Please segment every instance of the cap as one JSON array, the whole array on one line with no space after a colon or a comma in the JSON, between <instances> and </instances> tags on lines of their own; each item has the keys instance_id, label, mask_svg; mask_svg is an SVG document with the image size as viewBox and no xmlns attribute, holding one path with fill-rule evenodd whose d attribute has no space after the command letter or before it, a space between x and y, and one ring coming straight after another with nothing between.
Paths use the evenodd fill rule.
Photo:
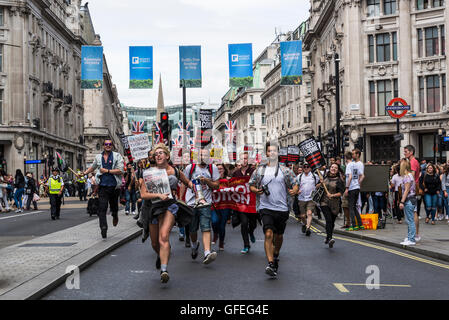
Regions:
<instances>
[{"instance_id":1,"label":"cap","mask_svg":"<svg viewBox=\"0 0 449 320\"><path fill-rule=\"evenodd\" d=\"M55 167L51 170L54 171L60 172L59 168L57 167Z\"/></svg>"}]
</instances>

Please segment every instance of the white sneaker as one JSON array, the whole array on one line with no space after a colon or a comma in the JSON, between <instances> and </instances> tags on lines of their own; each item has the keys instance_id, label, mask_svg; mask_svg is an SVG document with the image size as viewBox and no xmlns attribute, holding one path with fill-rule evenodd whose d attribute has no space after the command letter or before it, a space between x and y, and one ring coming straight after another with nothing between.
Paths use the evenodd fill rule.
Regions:
<instances>
[{"instance_id":1,"label":"white sneaker","mask_svg":"<svg viewBox=\"0 0 449 320\"><path fill-rule=\"evenodd\" d=\"M445 219L449 221L449 215L447 215L446 214Z\"/></svg>"},{"instance_id":2,"label":"white sneaker","mask_svg":"<svg viewBox=\"0 0 449 320\"><path fill-rule=\"evenodd\" d=\"M421 236L415 236L415 241L418 242L421 240Z\"/></svg>"},{"instance_id":3,"label":"white sneaker","mask_svg":"<svg viewBox=\"0 0 449 320\"><path fill-rule=\"evenodd\" d=\"M132 215L136 215L136 212L134 211L133 210Z\"/></svg>"},{"instance_id":4,"label":"white sneaker","mask_svg":"<svg viewBox=\"0 0 449 320\"><path fill-rule=\"evenodd\" d=\"M416 243L408 240L407 238L407 241L402 242L399 244L407 246L416 245Z\"/></svg>"}]
</instances>

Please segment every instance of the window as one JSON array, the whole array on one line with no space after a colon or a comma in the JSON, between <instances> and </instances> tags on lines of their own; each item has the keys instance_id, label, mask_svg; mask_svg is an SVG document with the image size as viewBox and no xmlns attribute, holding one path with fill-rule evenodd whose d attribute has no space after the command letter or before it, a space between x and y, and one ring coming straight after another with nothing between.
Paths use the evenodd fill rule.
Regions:
<instances>
[{"instance_id":1,"label":"window","mask_svg":"<svg viewBox=\"0 0 449 320\"><path fill-rule=\"evenodd\" d=\"M0 26L3 26L4 24L4 11L3 7L0 7Z\"/></svg>"},{"instance_id":2,"label":"window","mask_svg":"<svg viewBox=\"0 0 449 320\"><path fill-rule=\"evenodd\" d=\"M265 125L266 123L266 114L264 113L261 114L261 119L262 125Z\"/></svg>"},{"instance_id":3,"label":"window","mask_svg":"<svg viewBox=\"0 0 449 320\"><path fill-rule=\"evenodd\" d=\"M440 110L440 85L439 76L437 75L431 75L433 76L428 76L426 77L427 83L427 113L439 112Z\"/></svg>"},{"instance_id":4,"label":"window","mask_svg":"<svg viewBox=\"0 0 449 320\"><path fill-rule=\"evenodd\" d=\"M0 45L0 72L3 72L3 45Z\"/></svg>"},{"instance_id":5,"label":"window","mask_svg":"<svg viewBox=\"0 0 449 320\"><path fill-rule=\"evenodd\" d=\"M377 82L377 96L378 102L377 100L378 110L378 116L384 116L386 115L385 110L385 106L389 103L392 98L391 81L387 80L381 80Z\"/></svg>"},{"instance_id":6,"label":"window","mask_svg":"<svg viewBox=\"0 0 449 320\"><path fill-rule=\"evenodd\" d=\"M375 58L374 55L374 37L373 35L369 35L368 38L369 57L369 62L372 63L373 63Z\"/></svg>"},{"instance_id":7,"label":"window","mask_svg":"<svg viewBox=\"0 0 449 320\"><path fill-rule=\"evenodd\" d=\"M445 55L445 27L443 24L441 27L440 25L441 43L441 55Z\"/></svg>"},{"instance_id":8,"label":"window","mask_svg":"<svg viewBox=\"0 0 449 320\"><path fill-rule=\"evenodd\" d=\"M311 86L311 82L306 82L307 91L307 95L311 95L311 89L312 91Z\"/></svg>"},{"instance_id":9,"label":"window","mask_svg":"<svg viewBox=\"0 0 449 320\"><path fill-rule=\"evenodd\" d=\"M420 10L427 9L429 6L429 0L417 0L416 6L418 10Z\"/></svg>"},{"instance_id":10,"label":"window","mask_svg":"<svg viewBox=\"0 0 449 320\"><path fill-rule=\"evenodd\" d=\"M420 112L424 113L424 92L425 88L424 83L424 77L420 77L418 78L419 84L419 96Z\"/></svg>"},{"instance_id":11,"label":"window","mask_svg":"<svg viewBox=\"0 0 449 320\"><path fill-rule=\"evenodd\" d=\"M444 0L433 0L432 5L432 7L440 7L444 6Z\"/></svg>"},{"instance_id":12,"label":"window","mask_svg":"<svg viewBox=\"0 0 449 320\"><path fill-rule=\"evenodd\" d=\"M377 49L377 62L381 62L390 61L390 34L386 33L388 34L382 34L376 35Z\"/></svg>"},{"instance_id":13,"label":"window","mask_svg":"<svg viewBox=\"0 0 449 320\"><path fill-rule=\"evenodd\" d=\"M0 89L0 123L3 123L2 113L3 109L3 91L4 90Z\"/></svg>"},{"instance_id":14,"label":"window","mask_svg":"<svg viewBox=\"0 0 449 320\"><path fill-rule=\"evenodd\" d=\"M368 0L367 3L367 5L368 17L379 16L380 14L380 0Z\"/></svg>"},{"instance_id":15,"label":"window","mask_svg":"<svg viewBox=\"0 0 449 320\"><path fill-rule=\"evenodd\" d=\"M426 45L426 57L431 56L438 55L439 50L438 31L438 27L432 27L428 28L425 28L425 37L426 37L425 41Z\"/></svg>"},{"instance_id":16,"label":"window","mask_svg":"<svg viewBox=\"0 0 449 320\"><path fill-rule=\"evenodd\" d=\"M398 33L394 32L392 34L393 51L393 61L397 61L397 34Z\"/></svg>"},{"instance_id":17,"label":"window","mask_svg":"<svg viewBox=\"0 0 449 320\"><path fill-rule=\"evenodd\" d=\"M396 0L384 0L384 15L388 15L395 14L396 12Z\"/></svg>"},{"instance_id":18,"label":"window","mask_svg":"<svg viewBox=\"0 0 449 320\"><path fill-rule=\"evenodd\" d=\"M250 104L253 105L254 105L254 96L252 95L250 95Z\"/></svg>"},{"instance_id":19,"label":"window","mask_svg":"<svg viewBox=\"0 0 449 320\"><path fill-rule=\"evenodd\" d=\"M369 81L370 99L370 115L371 117L375 117L376 102L375 101L375 85L374 81Z\"/></svg>"},{"instance_id":20,"label":"window","mask_svg":"<svg viewBox=\"0 0 449 320\"><path fill-rule=\"evenodd\" d=\"M250 113L250 125L255 125L255 122L254 113Z\"/></svg>"},{"instance_id":21,"label":"window","mask_svg":"<svg viewBox=\"0 0 449 320\"><path fill-rule=\"evenodd\" d=\"M418 56L421 57L423 56L423 34L422 29L418 29Z\"/></svg>"},{"instance_id":22,"label":"window","mask_svg":"<svg viewBox=\"0 0 449 320\"><path fill-rule=\"evenodd\" d=\"M256 133L252 132L250 134L251 139L250 137L250 142L253 146L256 142L255 141L255 134Z\"/></svg>"},{"instance_id":23,"label":"window","mask_svg":"<svg viewBox=\"0 0 449 320\"><path fill-rule=\"evenodd\" d=\"M442 87L443 106L446 105L446 77L444 73L441 77Z\"/></svg>"}]
</instances>

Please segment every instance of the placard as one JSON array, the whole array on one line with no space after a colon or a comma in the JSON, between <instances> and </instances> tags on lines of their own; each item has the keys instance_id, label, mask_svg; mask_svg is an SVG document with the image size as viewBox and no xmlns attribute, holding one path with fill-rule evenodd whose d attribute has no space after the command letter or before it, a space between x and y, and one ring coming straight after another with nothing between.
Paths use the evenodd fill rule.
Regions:
<instances>
[{"instance_id":1,"label":"placard","mask_svg":"<svg viewBox=\"0 0 449 320\"><path fill-rule=\"evenodd\" d=\"M284 163L286 163L288 158L288 148L280 148L279 153L279 162Z\"/></svg>"},{"instance_id":2,"label":"placard","mask_svg":"<svg viewBox=\"0 0 449 320\"><path fill-rule=\"evenodd\" d=\"M128 136L128 142L132 156L135 161L148 158L148 153L151 149L151 145L147 134L142 134L138 135Z\"/></svg>"},{"instance_id":3,"label":"placard","mask_svg":"<svg viewBox=\"0 0 449 320\"><path fill-rule=\"evenodd\" d=\"M313 137L308 139L307 139L300 143L299 146L300 150L303 154L307 162L312 169L312 171L314 171L318 169L322 166L326 164L323 156L318 146L318 144L314 138Z\"/></svg>"},{"instance_id":4,"label":"placard","mask_svg":"<svg viewBox=\"0 0 449 320\"><path fill-rule=\"evenodd\" d=\"M289 162L293 162L295 163L299 161L300 155L300 150L298 146L288 146L288 157L287 161Z\"/></svg>"}]
</instances>

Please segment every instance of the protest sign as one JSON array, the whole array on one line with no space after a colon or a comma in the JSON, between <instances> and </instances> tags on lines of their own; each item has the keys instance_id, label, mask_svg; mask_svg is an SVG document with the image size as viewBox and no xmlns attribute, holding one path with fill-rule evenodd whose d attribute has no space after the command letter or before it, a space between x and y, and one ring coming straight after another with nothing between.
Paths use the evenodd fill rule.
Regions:
<instances>
[{"instance_id":1,"label":"protest sign","mask_svg":"<svg viewBox=\"0 0 449 320\"><path fill-rule=\"evenodd\" d=\"M301 151L304 155L305 159L312 169L314 171L318 169L322 166L326 164L323 156L315 139L313 137L308 139L307 139L300 143L299 147Z\"/></svg>"},{"instance_id":2,"label":"protest sign","mask_svg":"<svg viewBox=\"0 0 449 320\"><path fill-rule=\"evenodd\" d=\"M219 189L213 191L212 196L214 206L216 210L225 209L229 209L234 210L239 212L252 213L256 214L256 195L250 191L249 182L250 177L235 177L237 178L225 179L221 179Z\"/></svg>"},{"instance_id":3,"label":"protest sign","mask_svg":"<svg viewBox=\"0 0 449 320\"><path fill-rule=\"evenodd\" d=\"M151 149L151 145L147 134L142 134L138 135L128 136L128 142L132 157L136 160L145 159L148 157L148 153Z\"/></svg>"}]
</instances>

